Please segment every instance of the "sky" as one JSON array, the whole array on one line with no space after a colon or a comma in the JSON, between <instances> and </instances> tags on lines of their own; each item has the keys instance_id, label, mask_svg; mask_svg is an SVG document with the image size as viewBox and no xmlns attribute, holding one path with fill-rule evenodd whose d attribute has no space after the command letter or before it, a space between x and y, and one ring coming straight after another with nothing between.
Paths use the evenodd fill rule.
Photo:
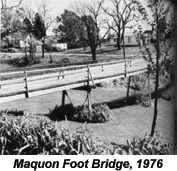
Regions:
<instances>
[{"instance_id":1,"label":"sky","mask_svg":"<svg viewBox=\"0 0 177 171\"><path fill-rule=\"evenodd\" d=\"M95 0L45 0L48 2L49 6L48 8L49 8L51 12L50 11L50 15L55 18L56 16L60 16L64 11L66 9L71 9L72 11L72 5L75 1L77 3L80 2L85 2L90 3ZM37 10L37 6L39 6L40 2L44 0L23 0L22 4L20 5L23 6L27 5L31 3L31 5L34 7L32 8ZM20 1L18 0L6 0L8 6L11 5L16 4ZM149 25L148 27L147 25L148 24L140 22L142 23L140 23L142 26L143 30L150 29L151 29ZM145 6L146 6L145 4L145 0L141 0L141 3ZM106 2L108 4L105 4L107 7L110 1L108 0L106 0ZM129 30L133 32L134 29L133 27L133 30Z\"/></svg>"}]
</instances>

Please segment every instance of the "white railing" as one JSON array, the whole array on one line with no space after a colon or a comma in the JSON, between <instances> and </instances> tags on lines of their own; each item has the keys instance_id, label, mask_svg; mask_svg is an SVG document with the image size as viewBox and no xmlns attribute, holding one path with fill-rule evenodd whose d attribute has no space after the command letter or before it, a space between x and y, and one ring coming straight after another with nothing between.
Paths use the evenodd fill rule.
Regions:
<instances>
[{"instance_id":1,"label":"white railing","mask_svg":"<svg viewBox=\"0 0 177 171\"><path fill-rule=\"evenodd\" d=\"M127 60L125 66L125 61L98 63L87 65L82 65L63 67L43 69L38 69L26 71L20 71L12 72L0 73L0 103L8 102L9 101L41 95L58 91L71 89L88 85L88 84L92 85L104 81L125 76L125 70L127 76L134 75L143 72L147 71L147 62L143 59L133 59L131 60ZM126 71L125 69L126 66Z\"/></svg>"}]
</instances>

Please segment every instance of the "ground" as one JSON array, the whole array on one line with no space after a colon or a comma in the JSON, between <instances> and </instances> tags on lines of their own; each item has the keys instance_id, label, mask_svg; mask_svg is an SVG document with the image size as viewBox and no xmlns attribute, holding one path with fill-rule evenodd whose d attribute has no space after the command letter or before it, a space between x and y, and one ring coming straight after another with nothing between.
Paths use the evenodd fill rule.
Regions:
<instances>
[{"instance_id":1,"label":"ground","mask_svg":"<svg viewBox=\"0 0 177 171\"><path fill-rule=\"evenodd\" d=\"M126 142L127 139L131 139L134 136L138 135L142 138L147 132L150 133L153 117L153 100L151 107L142 107L138 105L128 106L120 108L114 107L111 111L111 118L109 122L100 124L86 124L87 128L91 131L93 131L94 136L98 136L102 139L107 139L111 141L116 142L121 144ZM61 105L61 92L57 92L50 94L27 99L19 100L2 104L1 103L0 110L23 110L28 111L32 114L44 114L42 115L48 114L50 109L52 109L57 105ZM162 134L165 139L171 139L173 136L173 120L172 116L173 108L173 103L166 101L162 99L159 99L159 112L158 114L156 130ZM92 103L99 103L107 101L111 101L116 100L120 97L124 97L126 94L126 89L122 87L115 88L98 88L92 91ZM85 102L86 94L84 91L74 90L69 90L68 93L74 106L81 105ZM59 121L59 125L69 126L72 132L77 128L84 125L81 123L71 121L65 122L67 121ZM66 101L69 103L69 100Z\"/></svg>"}]
</instances>

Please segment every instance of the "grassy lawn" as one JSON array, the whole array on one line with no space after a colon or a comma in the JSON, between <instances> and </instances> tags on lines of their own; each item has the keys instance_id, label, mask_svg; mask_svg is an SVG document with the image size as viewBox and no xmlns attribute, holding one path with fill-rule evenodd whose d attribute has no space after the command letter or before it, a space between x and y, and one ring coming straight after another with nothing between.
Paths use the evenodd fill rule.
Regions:
<instances>
[{"instance_id":1,"label":"grassy lawn","mask_svg":"<svg viewBox=\"0 0 177 171\"><path fill-rule=\"evenodd\" d=\"M118 143L123 144L125 143L127 139L131 139L135 136L143 137L146 133L150 134L152 121L153 119L153 107L146 108L135 105L136 106L129 106L118 109L113 109L111 118L112 117L109 122L101 124L88 124L86 125L89 130L92 131L93 135L102 139L103 139ZM165 100L160 99L159 106L159 112L158 114L156 130L166 139L172 140L174 130L173 129L173 121L171 116L172 112L172 103L164 101ZM83 124L75 122L68 121L68 123L64 121L59 122L60 125L64 125L72 130L75 130L78 126L82 126Z\"/></svg>"},{"instance_id":2,"label":"grassy lawn","mask_svg":"<svg viewBox=\"0 0 177 171\"><path fill-rule=\"evenodd\" d=\"M93 135L102 139L105 139L122 144L127 140L137 135L143 137L146 132L150 133L153 116L153 107L143 107L136 105L131 106L127 106L122 108L116 108L111 109L111 118L108 122L100 124L86 124L87 128L93 133ZM41 114L43 115L48 114L50 109L54 109L55 106L61 104L61 92L58 92L36 97L27 99L19 100L7 103L1 104L0 110L19 110L28 111L32 114ZM173 136L173 119L172 115L173 109L173 103L160 99L159 102L159 112L158 114L156 130L162 134L165 139L171 139ZM92 91L92 103L98 103L115 100L126 95L126 89L122 87L114 87L110 88L98 88ZM74 90L69 90L68 93L74 106L82 105L86 98L86 94L84 91ZM62 125L70 128L72 132L77 128L83 126L83 123L80 123L71 121L65 122L67 121L59 121L57 125ZM67 104L69 101L67 98Z\"/></svg>"}]
</instances>

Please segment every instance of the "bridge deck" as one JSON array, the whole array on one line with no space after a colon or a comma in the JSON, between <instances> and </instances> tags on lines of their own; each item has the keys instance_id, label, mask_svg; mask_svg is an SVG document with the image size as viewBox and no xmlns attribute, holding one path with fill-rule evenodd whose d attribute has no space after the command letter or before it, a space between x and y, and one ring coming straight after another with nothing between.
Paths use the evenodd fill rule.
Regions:
<instances>
[{"instance_id":1,"label":"bridge deck","mask_svg":"<svg viewBox=\"0 0 177 171\"><path fill-rule=\"evenodd\" d=\"M43 69L38 69L26 71L21 71L0 73L0 103L8 102L9 101L41 95L58 91L66 90L84 86L88 85L92 85L100 82L125 76L125 70L127 76L134 75L147 71L147 62L143 59L133 59L131 60L127 60L126 62L122 61L108 62L91 64L87 65L79 65L67 67L63 67Z\"/></svg>"}]
</instances>

